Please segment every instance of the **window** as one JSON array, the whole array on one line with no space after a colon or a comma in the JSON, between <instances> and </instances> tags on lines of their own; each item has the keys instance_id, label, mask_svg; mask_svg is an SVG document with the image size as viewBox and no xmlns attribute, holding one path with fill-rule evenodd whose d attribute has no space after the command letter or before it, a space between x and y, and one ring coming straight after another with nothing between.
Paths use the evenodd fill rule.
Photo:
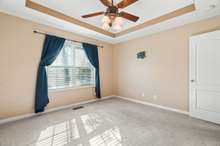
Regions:
<instances>
[{"instance_id":1,"label":"window","mask_svg":"<svg viewBox=\"0 0 220 146\"><path fill-rule=\"evenodd\" d=\"M56 59L53 63L53 64L47 67L48 84L48 88L51 89L58 89L75 87L82 86L88 86L95 85L95 69L90 63L84 51L84 50L80 44L72 42L73 41L65 41L64 45L61 51Z\"/></svg>"}]
</instances>

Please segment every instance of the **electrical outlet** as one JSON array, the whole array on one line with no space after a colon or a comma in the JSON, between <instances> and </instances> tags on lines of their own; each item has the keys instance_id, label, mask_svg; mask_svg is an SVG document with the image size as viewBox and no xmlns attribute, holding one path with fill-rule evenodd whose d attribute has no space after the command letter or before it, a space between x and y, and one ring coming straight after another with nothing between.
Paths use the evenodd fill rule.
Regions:
<instances>
[{"instance_id":1,"label":"electrical outlet","mask_svg":"<svg viewBox=\"0 0 220 146\"><path fill-rule=\"evenodd\" d=\"M141 96L144 97L145 97L145 93L142 93Z\"/></svg>"},{"instance_id":2,"label":"electrical outlet","mask_svg":"<svg viewBox=\"0 0 220 146\"><path fill-rule=\"evenodd\" d=\"M157 100L158 96L157 98L157 95L153 95L153 100Z\"/></svg>"}]
</instances>

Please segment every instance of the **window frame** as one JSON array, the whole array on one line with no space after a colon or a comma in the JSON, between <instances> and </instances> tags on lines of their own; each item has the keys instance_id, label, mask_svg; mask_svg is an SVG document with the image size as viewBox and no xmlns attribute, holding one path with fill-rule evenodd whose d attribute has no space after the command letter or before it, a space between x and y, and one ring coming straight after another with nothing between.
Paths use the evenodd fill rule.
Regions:
<instances>
[{"instance_id":1,"label":"window frame","mask_svg":"<svg viewBox=\"0 0 220 146\"><path fill-rule=\"evenodd\" d=\"M74 86L74 85L70 87L62 87L58 88L60 87L54 88L49 88L48 86L48 91L49 93L58 92L62 92L70 90L74 90L81 89L91 88L95 89L95 69L90 62L89 62L92 67L94 71L93 72L93 84L89 85L80 85ZM77 43L70 41L78 48L71 48L74 49L82 49L83 51L82 45L81 43ZM63 67L72 67L74 66L66 65L61 66L59 65L55 65L53 66L57 67L55 66L60 67L58 66ZM47 71L50 66L47 66L46 69L46 73ZM48 72L47 75L48 77ZM49 80L48 81L49 83Z\"/></svg>"},{"instance_id":2,"label":"window frame","mask_svg":"<svg viewBox=\"0 0 220 146\"><path fill-rule=\"evenodd\" d=\"M75 86L71 87L59 88L50 89L48 88L49 93L62 92L64 92L70 90L86 89L87 88L95 88L95 85L90 85L86 86L77 86L73 87Z\"/></svg>"}]
</instances>

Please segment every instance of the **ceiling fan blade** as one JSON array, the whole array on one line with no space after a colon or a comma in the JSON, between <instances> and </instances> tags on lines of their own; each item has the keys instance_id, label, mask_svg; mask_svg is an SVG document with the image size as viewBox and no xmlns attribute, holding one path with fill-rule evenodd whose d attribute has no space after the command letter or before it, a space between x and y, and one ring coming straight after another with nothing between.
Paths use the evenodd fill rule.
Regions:
<instances>
[{"instance_id":1,"label":"ceiling fan blade","mask_svg":"<svg viewBox=\"0 0 220 146\"><path fill-rule=\"evenodd\" d=\"M108 0L100 0L103 5L107 6L107 7L112 5L110 1Z\"/></svg>"},{"instance_id":2,"label":"ceiling fan blade","mask_svg":"<svg viewBox=\"0 0 220 146\"><path fill-rule=\"evenodd\" d=\"M120 16L131 21L135 22L140 18L136 16L122 11L121 13L120 11Z\"/></svg>"},{"instance_id":3,"label":"ceiling fan blade","mask_svg":"<svg viewBox=\"0 0 220 146\"><path fill-rule=\"evenodd\" d=\"M119 3L117 5L118 8L124 8L138 1L139 0L124 0Z\"/></svg>"},{"instance_id":4,"label":"ceiling fan blade","mask_svg":"<svg viewBox=\"0 0 220 146\"><path fill-rule=\"evenodd\" d=\"M87 18L96 16L104 14L104 12L95 12L97 13L86 14L88 15L83 15L82 18Z\"/></svg>"}]
</instances>

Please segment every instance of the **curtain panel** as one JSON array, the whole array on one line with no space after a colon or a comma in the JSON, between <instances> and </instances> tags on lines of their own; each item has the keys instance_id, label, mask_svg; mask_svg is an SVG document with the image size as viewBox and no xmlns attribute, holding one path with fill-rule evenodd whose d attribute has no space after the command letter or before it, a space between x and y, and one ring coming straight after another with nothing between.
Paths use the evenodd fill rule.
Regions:
<instances>
[{"instance_id":1,"label":"curtain panel","mask_svg":"<svg viewBox=\"0 0 220 146\"><path fill-rule=\"evenodd\" d=\"M101 98L100 83L99 65L98 49L99 48L95 45L84 43L82 44L84 51L85 49L85 52L91 64L94 66L95 70L95 88L96 96L97 98Z\"/></svg>"},{"instance_id":2,"label":"curtain panel","mask_svg":"<svg viewBox=\"0 0 220 146\"><path fill-rule=\"evenodd\" d=\"M48 84L47 79L46 68L44 67L51 65L55 60L62 48L66 39L55 36L50 35L46 35L41 56L40 64L39 65L38 69L36 86L35 101L35 113L42 112L44 111L45 107L49 102L48 93Z\"/></svg>"}]
</instances>

